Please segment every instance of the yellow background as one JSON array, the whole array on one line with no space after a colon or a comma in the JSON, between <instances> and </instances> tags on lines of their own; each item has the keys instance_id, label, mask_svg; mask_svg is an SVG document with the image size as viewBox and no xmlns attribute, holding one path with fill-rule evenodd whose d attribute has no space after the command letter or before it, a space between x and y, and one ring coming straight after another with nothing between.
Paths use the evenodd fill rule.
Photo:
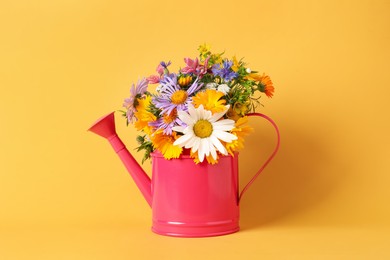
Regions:
<instances>
[{"instance_id":1,"label":"yellow background","mask_svg":"<svg viewBox=\"0 0 390 260\"><path fill-rule=\"evenodd\" d=\"M390 1L126 1L92 0L23 1L1 0L0 8L0 259L335 259L389 259L390 229L389 103L390 71ZM195 57L197 45L210 42L214 51L224 51L229 56L245 57L251 68L271 75L276 89L274 99L263 99L264 106L258 110L270 116L278 123L282 136L282 145L278 155L244 197L241 206L241 231L233 235L200 239L182 239L159 236L150 232L151 212L122 165L105 140L85 131L97 118L121 107L123 99L128 96L131 83L153 73L158 62L172 60L172 70L183 66L183 57ZM275 145L275 135L269 124L260 120L250 119L257 131L249 137L246 148L240 155L241 186L246 183ZM130 149L135 148L134 129L125 127L124 120L117 115L118 132Z\"/></svg>"}]
</instances>

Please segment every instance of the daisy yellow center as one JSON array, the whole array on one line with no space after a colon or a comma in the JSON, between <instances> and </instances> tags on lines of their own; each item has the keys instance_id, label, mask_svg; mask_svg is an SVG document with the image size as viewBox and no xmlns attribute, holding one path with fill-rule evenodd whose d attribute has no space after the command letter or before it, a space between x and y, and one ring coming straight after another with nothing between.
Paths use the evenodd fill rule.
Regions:
<instances>
[{"instance_id":1,"label":"daisy yellow center","mask_svg":"<svg viewBox=\"0 0 390 260\"><path fill-rule=\"evenodd\" d=\"M213 131L213 127L211 123L209 121L201 119L196 122L193 127L193 132L194 130L195 135L201 138L205 138L210 136L211 135Z\"/></svg>"},{"instance_id":2,"label":"daisy yellow center","mask_svg":"<svg viewBox=\"0 0 390 260\"><path fill-rule=\"evenodd\" d=\"M186 91L182 90L177 90L179 91L174 92L171 97L171 99L172 103L176 105L183 104L187 99L188 95Z\"/></svg>"}]
</instances>

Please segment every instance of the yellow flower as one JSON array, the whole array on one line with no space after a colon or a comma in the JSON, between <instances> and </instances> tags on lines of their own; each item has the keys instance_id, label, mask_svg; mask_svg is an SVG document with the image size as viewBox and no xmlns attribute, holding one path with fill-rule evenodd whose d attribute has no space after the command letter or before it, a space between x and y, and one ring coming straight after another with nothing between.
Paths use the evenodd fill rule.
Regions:
<instances>
[{"instance_id":1,"label":"yellow flower","mask_svg":"<svg viewBox=\"0 0 390 260\"><path fill-rule=\"evenodd\" d=\"M242 117L231 107L230 107L226 114L228 118L233 120L236 121L240 118Z\"/></svg>"},{"instance_id":2,"label":"yellow flower","mask_svg":"<svg viewBox=\"0 0 390 260\"><path fill-rule=\"evenodd\" d=\"M232 119L237 122L238 120L239 119L247 114L250 110L250 103L247 103L243 104L236 102L232 108L231 106L226 114L229 119Z\"/></svg>"},{"instance_id":3,"label":"yellow flower","mask_svg":"<svg viewBox=\"0 0 390 260\"><path fill-rule=\"evenodd\" d=\"M236 123L235 124L235 128L230 132L238 138L229 143L224 143L225 147L229 153L233 156L235 151L237 151L243 148L244 148L244 137L248 135L252 132L253 132L253 128L247 125L248 121L248 117L246 116L238 119Z\"/></svg>"},{"instance_id":4,"label":"yellow flower","mask_svg":"<svg viewBox=\"0 0 390 260\"><path fill-rule=\"evenodd\" d=\"M179 146L173 145L174 141L178 138L176 132L172 132L172 135L165 135L162 130L158 130L151 136L151 140L153 144L154 148L161 152L165 159L168 159L177 158L181 155L183 148Z\"/></svg>"},{"instance_id":5,"label":"yellow flower","mask_svg":"<svg viewBox=\"0 0 390 260\"><path fill-rule=\"evenodd\" d=\"M190 84L192 80L192 77L188 75L186 76L180 76L178 80L178 84L182 87L184 87Z\"/></svg>"},{"instance_id":6,"label":"yellow flower","mask_svg":"<svg viewBox=\"0 0 390 260\"><path fill-rule=\"evenodd\" d=\"M152 113L147 110L151 102L151 96L147 96L143 99L137 99L137 102L136 111L134 114L135 118L137 119L134 125L137 130L143 130L146 134L151 135L153 127L148 125L148 123L156 120L156 118Z\"/></svg>"},{"instance_id":7,"label":"yellow flower","mask_svg":"<svg viewBox=\"0 0 390 260\"><path fill-rule=\"evenodd\" d=\"M212 62L212 64L222 64L223 60L222 57L223 53L219 54L212 54L210 59Z\"/></svg>"},{"instance_id":8,"label":"yellow flower","mask_svg":"<svg viewBox=\"0 0 390 260\"><path fill-rule=\"evenodd\" d=\"M237 72L240 66L240 65L236 57L237 56L233 56L233 64L231 68L234 72Z\"/></svg>"},{"instance_id":9,"label":"yellow flower","mask_svg":"<svg viewBox=\"0 0 390 260\"><path fill-rule=\"evenodd\" d=\"M205 90L207 91L201 91L196 94L193 98L193 103L195 108L197 108L201 105L203 105L204 109L211 111L214 115L214 113L222 112L225 110L225 106L226 100L220 98L224 96L225 95L221 92L216 90L210 89Z\"/></svg>"},{"instance_id":10,"label":"yellow flower","mask_svg":"<svg viewBox=\"0 0 390 260\"><path fill-rule=\"evenodd\" d=\"M205 43L204 44L199 46L198 50L199 50L201 56L206 55L210 52L210 45L209 45Z\"/></svg>"},{"instance_id":11,"label":"yellow flower","mask_svg":"<svg viewBox=\"0 0 390 260\"><path fill-rule=\"evenodd\" d=\"M256 73L251 73L247 75L246 74L245 79L246 79L254 81L260 81L261 79L261 75L260 75Z\"/></svg>"}]
</instances>

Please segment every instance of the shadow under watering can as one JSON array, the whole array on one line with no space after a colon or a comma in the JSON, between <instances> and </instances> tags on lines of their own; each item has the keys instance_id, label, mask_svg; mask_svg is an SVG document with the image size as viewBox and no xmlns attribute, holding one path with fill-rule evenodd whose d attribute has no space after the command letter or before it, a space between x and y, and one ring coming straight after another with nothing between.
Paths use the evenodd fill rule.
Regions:
<instances>
[{"instance_id":1,"label":"shadow under watering can","mask_svg":"<svg viewBox=\"0 0 390 260\"><path fill-rule=\"evenodd\" d=\"M247 116L257 116L268 120L275 128L277 135L277 144L272 154L239 194L238 153L233 156L220 156L218 163L214 165L209 164L205 161L196 165L189 155L182 155L177 159L166 160L160 152L152 152L152 178L150 178L126 148L124 144L118 136L115 129L114 111L98 120L89 130L107 139L124 164L126 168L152 210L152 231L158 234L163 235L182 237L205 237L223 235L239 231L239 206L242 196L276 154L280 143L280 136L278 128L274 121L267 116L259 113L251 113Z\"/></svg>"}]
</instances>

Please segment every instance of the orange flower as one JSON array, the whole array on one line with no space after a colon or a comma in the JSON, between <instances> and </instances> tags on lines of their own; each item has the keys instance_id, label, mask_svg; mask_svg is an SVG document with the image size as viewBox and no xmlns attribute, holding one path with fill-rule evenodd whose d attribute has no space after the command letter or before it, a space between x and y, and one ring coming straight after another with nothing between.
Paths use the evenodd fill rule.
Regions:
<instances>
[{"instance_id":1,"label":"orange flower","mask_svg":"<svg viewBox=\"0 0 390 260\"><path fill-rule=\"evenodd\" d=\"M180 146L173 145L174 141L178 138L176 134L176 132L172 132L172 135L165 135L162 130L158 130L151 136L151 140L153 144L154 148L161 152L162 155L163 153L164 158L167 159L178 158L181 154L183 150Z\"/></svg>"},{"instance_id":2,"label":"orange flower","mask_svg":"<svg viewBox=\"0 0 390 260\"><path fill-rule=\"evenodd\" d=\"M221 98L225 95L222 92L211 89L207 89L206 91L201 91L199 92L192 98L193 100L194 107L197 108L201 105L203 105L204 109L211 111L213 114L216 113L222 112L225 110L225 106L226 100L222 99Z\"/></svg>"},{"instance_id":3,"label":"orange flower","mask_svg":"<svg viewBox=\"0 0 390 260\"><path fill-rule=\"evenodd\" d=\"M237 136L237 139L232 141L231 143L224 143L225 147L229 153L233 156L235 151L237 151L243 148L244 148L244 137L248 135L252 132L253 132L253 128L247 125L248 121L248 117L246 116L238 119L235 124L235 128L230 132L234 135Z\"/></svg>"},{"instance_id":4,"label":"orange flower","mask_svg":"<svg viewBox=\"0 0 390 260\"><path fill-rule=\"evenodd\" d=\"M260 82L263 86L264 84L264 91L267 97L272 97L274 92L274 87L272 82L269 76L264 74L263 75L262 77L261 75Z\"/></svg>"},{"instance_id":5,"label":"orange flower","mask_svg":"<svg viewBox=\"0 0 390 260\"><path fill-rule=\"evenodd\" d=\"M245 78L249 80L256 81L260 83L259 89L260 91L265 93L267 97L272 97L274 92L274 87L272 82L269 76L264 74L263 72L263 75L260 75L256 73L249 73Z\"/></svg>"},{"instance_id":6,"label":"orange flower","mask_svg":"<svg viewBox=\"0 0 390 260\"><path fill-rule=\"evenodd\" d=\"M134 124L135 128L140 131L141 130L142 130L149 135L151 135L153 127L149 126L149 122L152 122L156 120L156 118L152 113L148 111L148 108L151 102L151 96L146 96L145 98L141 99L137 99L138 104L136 108L137 110L134 114L134 115L137 120Z\"/></svg>"}]
</instances>

